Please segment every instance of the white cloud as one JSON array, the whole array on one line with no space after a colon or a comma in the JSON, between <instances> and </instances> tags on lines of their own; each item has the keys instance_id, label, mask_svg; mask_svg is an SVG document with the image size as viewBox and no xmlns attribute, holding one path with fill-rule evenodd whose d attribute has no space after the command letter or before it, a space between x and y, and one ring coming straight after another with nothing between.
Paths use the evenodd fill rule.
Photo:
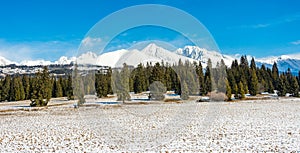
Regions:
<instances>
[{"instance_id":1,"label":"white cloud","mask_svg":"<svg viewBox=\"0 0 300 153\"><path fill-rule=\"evenodd\" d=\"M50 41L42 42L38 41L28 42L9 42L5 40L0 40L0 56L1 56L8 59L12 61L20 62L26 60L33 60L42 59L49 60L53 61L58 59L61 56L65 56L72 57L77 50L78 42L74 41L67 42L63 41Z\"/></svg>"},{"instance_id":2,"label":"white cloud","mask_svg":"<svg viewBox=\"0 0 300 153\"><path fill-rule=\"evenodd\" d=\"M83 46L90 47L97 45L102 42L102 39L100 38L94 38L87 36L89 37L84 38L81 43L82 43Z\"/></svg>"},{"instance_id":3,"label":"white cloud","mask_svg":"<svg viewBox=\"0 0 300 153\"><path fill-rule=\"evenodd\" d=\"M291 44L296 45L300 45L300 40L296 40L296 41L291 42Z\"/></svg>"},{"instance_id":4,"label":"white cloud","mask_svg":"<svg viewBox=\"0 0 300 153\"><path fill-rule=\"evenodd\" d=\"M252 28L264 28L270 26L272 24L256 24L258 25L253 25Z\"/></svg>"}]
</instances>

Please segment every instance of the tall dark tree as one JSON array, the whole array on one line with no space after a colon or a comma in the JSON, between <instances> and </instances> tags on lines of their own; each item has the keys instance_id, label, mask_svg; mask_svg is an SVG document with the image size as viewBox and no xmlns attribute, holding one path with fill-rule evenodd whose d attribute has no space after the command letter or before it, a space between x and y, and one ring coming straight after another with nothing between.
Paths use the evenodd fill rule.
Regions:
<instances>
[{"instance_id":1,"label":"tall dark tree","mask_svg":"<svg viewBox=\"0 0 300 153\"><path fill-rule=\"evenodd\" d=\"M48 70L49 69L45 66L43 69L42 73L40 72L36 73L36 76L33 87L33 92L31 97L31 101L32 101L30 105L33 106L46 106L50 100L52 95L52 86L49 73Z\"/></svg>"},{"instance_id":2,"label":"tall dark tree","mask_svg":"<svg viewBox=\"0 0 300 153\"><path fill-rule=\"evenodd\" d=\"M292 92L290 93L292 93L294 97L299 97L299 87L298 82L296 78L297 77L293 77L291 83Z\"/></svg>"},{"instance_id":3,"label":"tall dark tree","mask_svg":"<svg viewBox=\"0 0 300 153\"><path fill-rule=\"evenodd\" d=\"M62 97L63 96L63 92L61 84L59 80L54 80L53 83L52 91L53 91L52 97Z\"/></svg>"},{"instance_id":4,"label":"tall dark tree","mask_svg":"<svg viewBox=\"0 0 300 153\"><path fill-rule=\"evenodd\" d=\"M209 58L208 63L208 64L206 68L204 77L205 87L205 94L207 94L207 93L212 91L212 83L211 70L212 66L211 65L211 61Z\"/></svg>"},{"instance_id":5,"label":"tall dark tree","mask_svg":"<svg viewBox=\"0 0 300 153\"><path fill-rule=\"evenodd\" d=\"M2 92L1 99L2 97L1 101L3 101L8 100L10 95L9 96L11 78L9 75L7 75L4 80L3 83L2 88Z\"/></svg>"},{"instance_id":6,"label":"tall dark tree","mask_svg":"<svg viewBox=\"0 0 300 153\"><path fill-rule=\"evenodd\" d=\"M25 99L27 100L30 99L30 90L31 92L30 85L30 80L28 76L26 75L24 75L22 79L23 86L25 95Z\"/></svg>"},{"instance_id":7,"label":"tall dark tree","mask_svg":"<svg viewBox=\"0 0 300 153\"><path fill-rule=\"evenodd\" d=\"M232 100L231 95L232 97L232 91L229 83L227 79L226 80L225 82L226 86L226 92L227 100L230 101Z\"/></svg>"},{"instance_id":8,"label":"tall dark tree","mask_svg":"<svg viewBox=\"0 0 300 153\"><path fill-rule=\"evenodd\" d=\"M199 86L200 95L204 95L205 91L204 76L203 72L203 68L201 63L200 60L198 65L196 65L195 69L196 67L196 72L198 76Z\"/></svg>"},{"instance_id":9,"label":"tall dark tree","mask_svg":"<svg viewBox=\"0 0 300 153\"><path fill-rule=\"evenodd\" d=\"M183 81L183 88L181 94L181 99L186 100L190 99L189 98L189 94L188 87L185 81Z\"/></svg>"},{"instance_id":10,"label":"tall dark tree","mask_svg":"<svg viewBox=\"0 0 300 153\"><path fill-rule=\"evenodd\" d=\"M287 91L286 87L287 83L286 85L287 81L286 76L283 74L281 74L279 78L278 89L278 95L280 96L284 96L285 95Z\"/></svg>"},{"instance_id":11,"label":"tall dark tree","mask_svg":"<svg viewBox=\"0 0 300 153\"><path fill-rule=\"evenodd\" d=\"M117 96L119 101L123 101L123 104L126 100L130 100L130 93L129 95L130 89L129 84L130 72L128 67L126 63L124 63L120 73L117 73L115 85L116 87Z\"/></svg>"},{"instance_id":12,"label":"tall dark tree","mask_svg":"<svg viewBox=\"0 0 300 153\"><path fill-rule=\"evenodd\" d=\"M147 89L146 82L146 78L143 65L141 64L140 63L134 71L134 79L133 77L134 84L133 82L134 86L133 84L134 91L135 93L139 93L146 90Z\"/></svg>"},{"instance_id":13,"label":"tall dark tree","mask_svg":"<svg viewBox=\"0 0 300 153\"><path fill-rule=\"evenodd\" d=\"M258 93L258 81L256 73L257 72L253 69L251 69L250 74L251 72L250 79L249 93L254 96Z\"/></svg>"},{"instance_id":14,"label":"tall dark tree","mask_svg":"<svg viewBox=\"0 0 300 153\"><path fill-rule=\"evenodd\" d=\"M69 101L70 100L74 100L73 86L72 81L72 76L70 75L68 75L67 79L66 83L67 81L66 86L66 95Z\"/></svg>"},{"instance_id":15,"label":"tall dark tree","mask_svg":"<svg viewBox=\"0 0 300 153\"><path fill-rule=\"evenodd\" d=\"M273 87L278 90L280 81L279 78L279 71L277 65L277 64L275 61L272 67L272 79Z\"/></svg>"}]
</instances>

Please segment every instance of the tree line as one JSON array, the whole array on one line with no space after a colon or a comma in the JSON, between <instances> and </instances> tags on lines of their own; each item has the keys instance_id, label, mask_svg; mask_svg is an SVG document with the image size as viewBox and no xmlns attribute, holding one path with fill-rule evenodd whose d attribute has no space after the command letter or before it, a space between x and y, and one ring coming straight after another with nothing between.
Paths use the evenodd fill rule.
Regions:
<instances>
[{"instance_id":1,"label":"tree line","mask_svg":"<svg viewBox=\"0 0 300 153\"><path fill-rule=\"evenodd\" d=\"M114 84L120 84L124 78L128 83L123 88L127 92L131 92L138 93L149 90L152 83L157 81L161 82L168 91L173 90L177 94L181 95L181 99L188 99L188 95L206 95L214 91L226 93L227 99L231 100L233 94L236 99L243 99L247 93L254 96L263 92L273 93L277 91L278 96L284 96L288 93L295 97L299 97L300 75L296 76L292 75L290 68L285 72L279 72L276 61L273 65L271 69L266 67L265 65L257 66L253 57L249 63L246 56L241 56L239 63L237 59L233 61L230 67L226 66L223 60L217 63L216 67L212 67L212 61L209 59L205 68L203 68L201 62L193 62L185 61L184 63L180 60L175 64L171 65L163 62L158 62L153 65L152 63L147 63L146 65L140 64L136 67L130 70L125 64L121 70L117 71L115 76L115 72L110 69L108 73L103 73L99 72L96 75L96 79L95 86L98 97L105 97L109 94L113 93ZM129 71L127 76L119 78L117 82L111 79L121 75L126 71Z\"/></svg>"},{"instance_id":2,"label":"tree line","mask_svg":"<svg viewBox=\"0 0 300 153\"><path fill-rule=\"evenodd\" d=\"M70 74L63 77L56 77L50 75L47 67L32 76L22 75L7 76L0 80L0 101L32 100L31 106L46 106L49 101L52 97L68 97L68 99L74 99L74 92L83 103L85 94L95 94L99 97L106 97L110 94L117 94L119 100L126 100L130 99L129 92L140 93L144 91L155 90L162 92L171 90L180 95L182 99L188 99L190 95L206 95L212 92L218 92L225 93L228 100L231 100L233 94L235 98L241 99L245 98L245 94L255 95L262 92L274 93L275 90L279 96L285 96L287 92L296 97L299 97L300 73L296 76L292 75L290 68L285 72L279 72L276 62L271 69L263 65L258 68L253 57L249 63L246 56L241 56L239 63L237 59L233 61L230 67L226 66L223 60L217 63L216 67L212 67L212 61L209 59L204 69L201 62L178 61L178 63L172 65L163 62L140 64L136 67L129 67L125 63L121 69L114 69L110 68L105 71L101 70L96 73L88 73L86 76L76 72L74 76Z\"/></svg>"},{"instance_id":3,"label":"tree line","mask_svg":"<svg viewBox=\"0 0 300 153\"><path fill-rule=\"evenodd\" d=\"M46 106L50 99L56 97L67 97L70 99L74 99L72 85L72 76L70 75L63 77L58 77L50 76L49 72L47 67L44 67L42 71L37 72L34 76L24 75L15 75L13 76L7 75L4 79L0 80L0 101L11 101L28 100L32 100L31 106Z\"/></svg>"}]
</instances>

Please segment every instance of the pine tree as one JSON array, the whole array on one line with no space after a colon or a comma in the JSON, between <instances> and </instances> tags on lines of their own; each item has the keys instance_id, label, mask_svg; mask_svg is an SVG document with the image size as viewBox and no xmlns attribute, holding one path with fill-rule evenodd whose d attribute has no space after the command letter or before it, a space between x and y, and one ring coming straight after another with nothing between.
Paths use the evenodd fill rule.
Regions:
<instances>
[{"instance_id":1,"label":"pine tree","mask_svg":"<svg viewBox=\"0 0 300 153\"><path fill-rule=\"evenodd\" d=\"M1 101L9 100L10 96L9 94L10 88L11 77L8 75L7 75L4 80L3 83L2 90L2 94L1 99L2 97Z\"/></svg>"},{"instance_id":2,"label":"pine tree","mask_svg":"<svg viewBox=\"0 0 300 153\"><path fill-rule=\"evenodd\" d=\"M39 106L37 107L43 106L47 106L48 102L49 102L52 95L52 86L49 73L48 70L49 69L45 66L43 69L42 73L40 72L36 73L35 82L34 80L33 86L33 90L31 98L31 102L30 106Z\"/></svg>"},{"instance_id":3,"label":"pine tree","mask_svg":"<svg viewBox=\"0 0 300 153\"><path fill-rule=\"evenodd\" d=\"M212 91L212 84L211 69L211 62L209 58L208 63L208 64L206 68L204 77L205 87L205 94L207 94L207 93Z\"/></svg>"},{"instance_id":4,"label":"pine tree","mask_svg":"<svg viewBox=\"0 0 300 153\"><path fill-rule=\"evenodd\" d=\"M72 76L70 75L68 75L67 79L66 83L67 81L66 86L66 94L68 98L68 100L74 100L73 86L72 81Z\"/></svg>"},{"instance_id":5,"label":"pine tree","mask_svg":"<svg viewBox=\"0 0 300 153\"><path fill-rule=\"evenodd\" d=\"M133 85L134 91L135 93L139 93L146 90L146 77L144 72L144 68L142 64L141 65L140 63L134 71L134 75L135 73L133 80Z\"/></svg>"},{"instance_id":6,"label":"pine tree","mask_svg":"<svg viewBox=\"0 0 300 153\"><path fill-rule=\"evenodd\" d=\"M291 88L293 89L291 93L292 93L294 97L299 97L299 87L298 82L296 78L297 77L293 77L292 82L291 80L292 84L291 82Z\"/></svg>"},{"instance_id":7,"label":"pine tree","mask_svg":"<svg viewBox=\"0 0 300 153\"><path fill-rule=\"evenodd\" d=\"M59 80L55 81L55 86L54 91L55 89L55 95L53 96L58 97L62 97L63 95L62 87Z\"/></svg>"},{"instance_id":8,"label":"pine tree","mask_svg":"<svg viewBox=\"0 0 300 153\"><path fill-rule=\"evenodd\" d=\"M183 88L181 94L181 99L186 100L190 99L189 98L189 91L187 90L189 90L187 85L185 81L183 81Z\"/></svg>"},{"instance_id":9,"label":"pine tree","mask_svg":"<svg viewBox=\"0 0 300 153\"><path fill-rule=\"evenodd\" d=\"M72 78L73 84L72 82L73 88L74 99L78 100L77 101L77 105L79 106L85 103L85 99L84 98L85 92L83 79L78 69L78 65L76 63L73 74L73 80Z\"/></svg>"},{"instance_id":10,"label":"pine tree","mask_svg":"<svg viewBox=\"0 0 300 153\"><path fill-rule=\"evenodd\" d=\"M258 81L255 70L253 69L251 69L250 83L249 90L250 94L254 96L257 94L258 90Z\"/></svg>"},{"instance_id":11,"label":"pine tree","mask_svg":"<svg viewBox=\"0 0 300 153\"><path fill-rule=\"evenodd\" d=\"M239 87L238 94L239 94L241 99L244 99L245 98L245 94L244 87L243 83L241 82L240 80L239 85L238 89Z\"/></svg>"},{"instance_id":12,"label":"pine tree","mask_svg":"<svg viewBox=\"0 0 300 153\"><path fill-rule=\"evenodd\" d=\"M278 95L280 96L284 96L286 93L286 78L284 74L281 74L279 78L278 89Z\"/></svg>"},{"instance_id":13,"label":"pine tree","mask_svg":"<svg viewBox=\"0 0 300 153\"><path fill-rule=\"evenodd\" d=\"M279 73L278 69L277 64L275 61L272 67L272 79L273 87L278 90L279 90L279 82L280 84L279 80L280 82L279 77Z\"/></svg>"},{"instance_id":14,"label":"pine tree","mask_svg":"<svg viewBox=\"0 0 300 153\"><path fill-rule=\"evenodd\" d=\"M196 72L198 76L199 85L200 95L204 95L205 91L204 79L203 68L201 63L199 60L199 63L196 67Z\"/></svg>"},{"instance_id":15,"label":"pine tree","mask_svg":"<svg viewBox=\"0 0 300 153\"><path fill-rule=\"evenodd\" d=\"M233 100L231 99L232 93L231 92L231 88L227 79L226 78L225 84L226 82L226 92L227 100L229 101Z\"/></svg>"},{"instance_id":16,"label":"pine tree","mask_svg":"<svg viewBox=\"0 0 300 153\"><path fill-rule=\"evenodd\" d=\"M251 61L250 65L250 69L257 71L256 70L256 64L254 58L252 58Z\"/></svg>"},{"instance_id":17,"label":"pine tree","mask_svg":"<svg viewBox=\"0 0 300 153\"><path fill-rule=\"evenodd\" d=\"M166 92L166 87L159 81L154 81L149 87L150 92L151 96L151 99L158 100L162 100L164 99L164 95Z\"/></svg>"},{"instance_id":18,"label":"pine tree","mask_svg":"<svg viewBox=\"0 0 300 153\"><path fill-rule=\"evenodd\" d=\"M16 77L13 77L10 85L9 98L8 100L11 101L16 101L21 100L21 96L20 87L19 89L20 85L18 77L14 76Z\"/></svg>"},{"instance_id":19,"label":"pine tree","mask_svg":"<svg viewBox=\"0 0 300 153\"><path fill-rule=\"evenodd\" d=\"M117 96L119 101L123 101L124 104L125 100L130 100L130 98L129 91L130 93L129 80L130 74L129 69L126 63L125 64L124 62L123 67L120 73L116 75L117 79L115 83L117 91Z\"/></svg>"},{"instance_id":20,"label":"pine tree","mask_svg":"<svg viewBox=\"0 0 300 153\"><path fill-rule=\"evenodd\" d=\"M25 98L23 98L27 100L30 99L30 90L31 92L30 85L30 81L28 76L26 75L24 75L22 79L23 86L25 95Z\"/></svg>"}]
</instances>

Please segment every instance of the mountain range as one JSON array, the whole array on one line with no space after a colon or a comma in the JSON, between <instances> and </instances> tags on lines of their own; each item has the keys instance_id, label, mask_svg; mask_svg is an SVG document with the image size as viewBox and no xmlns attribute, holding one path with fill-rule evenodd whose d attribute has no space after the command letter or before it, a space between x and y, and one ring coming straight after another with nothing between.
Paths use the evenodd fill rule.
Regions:
<instances>
[{"instance_id":1,"label":"mountain range","mask_svg":"<svg viewBox=\"0 0 300 153\"><path fill-rule=\"evenodd\" d=\"M146 64L148 62L154 63L163 61L172 64L177 63L180 58L183 62L187 60L191 62L196 61L202 61L203 66L206 66L206 63L209 58L212 60L213 66L222 59L223 59L226 65L230 66L233 60L236 59L239 61L240 55L224 55L219 52L215 51L210 51L204 48L201 48L197 46L186 46L173 51L168 50L153 43L151 43L144 48L140 50L135 49L129 50L123 49L105 53L98 55L93 52L87 52L77 57L71 57L61 56L58 60L53 62L45 60L29 60L23 61L19 63L12 61L8 60L4 57L0 57L0 65L7 65L11 64L22 65L26 65L30 66L37 65L64 64L68 64L75 61L81 64L91 64L107 66L114 67L121 67L124 62L130 65L136 66L140 63ZM300 54L293 54L289 55L274 56L262 58L255 58L258 67L263 64L267 67L271 68L274 62L276 62L280 71L286 71L289 67L293 73L297 73L300 69ZM249 62L251 60L252 56L247 56Z\"/></svg>"}]
</instances>

